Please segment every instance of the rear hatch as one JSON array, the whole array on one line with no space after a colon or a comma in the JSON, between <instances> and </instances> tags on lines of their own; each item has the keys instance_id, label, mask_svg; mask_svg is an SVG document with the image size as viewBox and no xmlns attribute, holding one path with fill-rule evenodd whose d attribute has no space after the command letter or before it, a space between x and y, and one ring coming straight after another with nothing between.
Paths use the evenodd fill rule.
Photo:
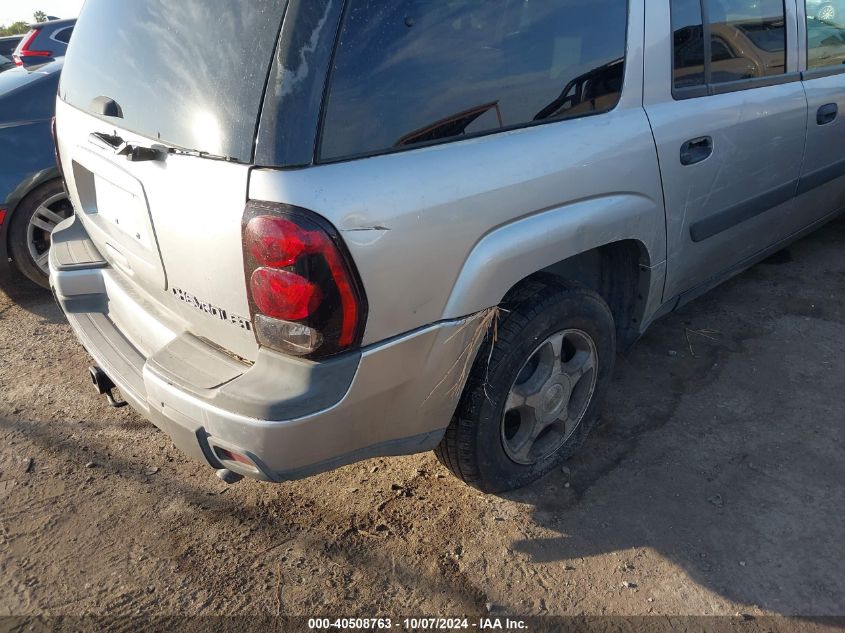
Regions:
<instances>
[{"instance_id":1,"label":"rear hatch","mask_svg":"<svg viewBox=\"0 0 845 633\"><path fill-rule=\"evenodd\" d=\"M254 359L257 349L250 327L241 241L241 226L259 111L285 7L279 0L179 0L138 0L128 3L107 0L87 0L68 51L60 89L57 116L59 149L71 199L91 239L115 272L109 274L143 305L178 327L244 358ZM116 315L127 336L144 351L143 332L132 332L131 315Z\"/></svg>"}]
</instances>

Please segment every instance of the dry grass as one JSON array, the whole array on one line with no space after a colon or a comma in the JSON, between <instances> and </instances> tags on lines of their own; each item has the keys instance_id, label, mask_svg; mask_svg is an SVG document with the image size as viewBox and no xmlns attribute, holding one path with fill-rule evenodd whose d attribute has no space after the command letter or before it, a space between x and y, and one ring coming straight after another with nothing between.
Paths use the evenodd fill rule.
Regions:
<instances>
[{"instance_id":1,"label":"dry grass","mask_svg":"<svg viewBox=\"0 0 845 633\"><path fill-rule=\"evenodd\" d=\"M492 330L492 344L490 348L490 356L498 336L498 325L502 309L497 306L486 309L466 318L461 325L444 343L448 343L458 336L464 334L468 328L474 328L468 341L458 357L443 377L425 399L424 404L442 387L453 377L452 383L446 393L447 397L454 397L459 393L466 381L474 358L474 353L478 348L488 332Z\"/></svg>"}]
</instances>

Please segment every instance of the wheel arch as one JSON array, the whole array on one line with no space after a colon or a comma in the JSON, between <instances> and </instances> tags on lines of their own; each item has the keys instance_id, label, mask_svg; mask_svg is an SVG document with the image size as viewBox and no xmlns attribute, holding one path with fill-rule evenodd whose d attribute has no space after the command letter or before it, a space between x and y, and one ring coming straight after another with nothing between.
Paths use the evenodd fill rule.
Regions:
<instances>
[{"instance_id":1,"label":"wheel arch","mask_svg":"<svg viewBox=\"0 0 845 633\"><path fill-rule=\"evenodd\" d=\"M6 207L6 220L3 224L4 228L8 227L9 223L23 200L25 198L36 189L45 183L60 179L62 175L57 166L51 166L36 172L31 173L18 184L6 197L6 201L3 203Z\"/></svg>"},{"instance_id":2,"label":"wheel arch","mask_svg":"<svg viewBox=\"0 0 845 633\"><path fill-rule=\"evenodd\" d=\"M575 283L597 292L608 304L615 321L617 345L618 349L627 349L641 335L647 303L646 298L652 285L655 272L648 264L648 255L642 242L630 239L611 243L583 252L555 263L517 282L505 296L504 301L517 294L530 282L536 280L550 284L559 283Z\"/></svg>"},{"instance_id":3,"label":"wheel arch","mask_svg":"<svg viewBox=\"0 0 845 633\"><path fill-rule=\"evenodd\" d=\"M499 228L481 239L467 259L453 289L444 314L445 319L464 316L498 304L528 281L540 279L576 282L596 291L607 301L616 320L618 345L624 350L638 338L655 307L661 304L665 263L665 226L662 210L646 197L635 194L622 194L587 200L526 218Z\"/></svg>"},{"instance_id":4,"label":"wheel arch","mask_svg":"<svg viewBox=\"0 0 845 633\"><path fill-rule=\"evenodd\" d=\"M16 211L24 199L38 187L53 180L61 178L61 174L57 166L52 166L31 174L18 184L8 195L4 204L7 210L6 217L3 223L2 245L5 250L5 255L10 257L9 246L9 227Z\"/></svg>"}]
</instances>

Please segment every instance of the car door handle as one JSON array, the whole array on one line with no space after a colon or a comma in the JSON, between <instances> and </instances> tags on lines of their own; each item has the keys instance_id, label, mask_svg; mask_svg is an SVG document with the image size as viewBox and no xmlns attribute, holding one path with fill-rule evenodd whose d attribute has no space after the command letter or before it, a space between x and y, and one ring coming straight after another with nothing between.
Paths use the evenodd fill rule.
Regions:
<instances>
[{"instance_id":1,"label":"car door handle","mask_svg":"<svg viewBox=\"0 0 845 633\"><path fill-rule=\"evenodd\" d=\"M680 160L682 165L689 166L706 160L713 153L713 139L709 136L704 136L687 141L682 145L680 153Z\"/></svg>"},{"instance_id":2,"label":"car door handle","mask_svg":"<svg viewBox=\"0 0 845 633\"><path fill-rule=\"evenodd\" d=\"M817 112L817 125L825 125L834 121L838 115L838 105L835 103L830 103L820 107Z\"/></svg>"}]
</instances>

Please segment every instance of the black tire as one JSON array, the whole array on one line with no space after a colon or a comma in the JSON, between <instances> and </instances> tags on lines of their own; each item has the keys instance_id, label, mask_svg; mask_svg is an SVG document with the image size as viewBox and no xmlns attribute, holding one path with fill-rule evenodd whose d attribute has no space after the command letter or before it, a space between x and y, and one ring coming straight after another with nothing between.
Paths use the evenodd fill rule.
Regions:
<instances>
[{"instance_id":1,"label":"black tire","mask_svg":"<svg viewBox=\"0 0 845 633\"><path fill-rule=\"evenodd\" d=\"M64 187L61 180L57 179L40 185L27 195L19 204L12 218L9 230L8 244L11 257L18 271L35 283L45 288L49 288L48 276L40 267L30 252L28 231L31 219L42 204L56 197L64 194ZM42 229L36 239L39 245L49 247L49 234ZM69 201L65 200L61 209L61 215L68 218L72 211Z\"/></svg>"},{"instance_id":2,"label":"black tire","mask_svg":"<svg viewBox=\"0 0 845 633\"><path fill-rule=\"evenodd\" d=\"M470 374L455 415L441 443L435 451L438 458L455 476L483 492L494 493L515 489L531 483L548 473L578 451L596 421L598 409L611 379L616 351L614 319L608 306L599 294L581 286L531 281L512 300L503 305L495 343L491 352L492 336L482 345ZM509 457L505 447L504 419L506 401L518 377L544 340L567 329L585 333L592 339L598 361L595 382L583 417L562 445L549 455L532 464L520 464Z\"/></svg>"}]
</instances>

